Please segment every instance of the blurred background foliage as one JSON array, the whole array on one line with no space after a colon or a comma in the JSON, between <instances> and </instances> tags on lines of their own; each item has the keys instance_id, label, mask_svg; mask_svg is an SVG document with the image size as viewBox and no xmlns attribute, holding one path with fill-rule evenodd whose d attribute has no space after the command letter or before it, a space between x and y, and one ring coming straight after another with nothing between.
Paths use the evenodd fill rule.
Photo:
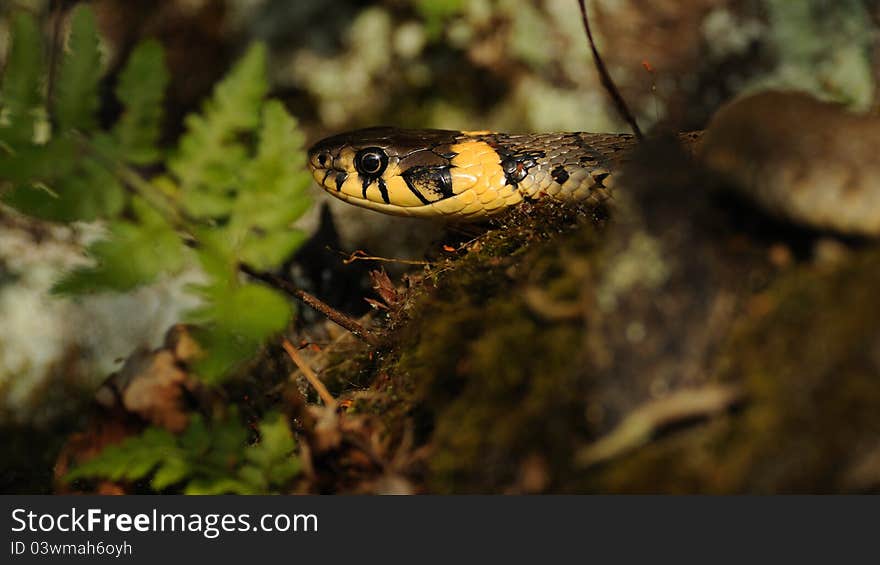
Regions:
<instances>
[{"instance_id":1,"label":"blurred background foliage","mask_svg":"<svg viewBox=\"0 0 880 565\"><path fill-rule=\"evenodd\" d=\"M257 38L270 44L273 88L316 137L331 131L378 123L460 129L609 131L623 129L598 86L575 0L424 0L340 1L228 0L96 0L92 3L107 41L104 61L110 74L116 73L139 38L157 37L165 46L172 75L172 107L166 129L168 137L179 133L181 113L194 109L247 43ZM769 86L799 88L866 108L875 100L874 82L877 5L876 0L660 0L598 0L589 3L601 50L613 74L645 126L660 123L679 129L699 128L716 106L734 93ZM50 0L18 0L4 3L4 12L21 5L48 14Z\"/></svg>"}]
</instances>

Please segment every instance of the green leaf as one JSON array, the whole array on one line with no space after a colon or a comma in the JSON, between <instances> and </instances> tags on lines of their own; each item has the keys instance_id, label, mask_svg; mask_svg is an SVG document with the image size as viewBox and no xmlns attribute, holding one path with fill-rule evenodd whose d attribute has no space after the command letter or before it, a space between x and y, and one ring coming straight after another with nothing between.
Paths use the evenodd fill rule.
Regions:
<instances>
[{"instance_id":1,"label":"green leaf","mask_svg":"<svg viewBox=\"0 0 880 565\"><path fill-rule=\"evenodd\" d=\"M194 417L181 437L180 442L183 448L189 453L194 454L200 457L209 451L212 441L211 433L201 417Z\"/></svg>"},{"instance_id":2,"label":"green leaf","mask_svg":"<svg viewBox=\"0 0 880 565\"><path fill-rule=\"evenodd\" d=\"M439 38L444 25L447 20L463 11L465 6L465 0L415 0L415 7L425 23L426 30L430 38L435 39Z\"/></svg>"},{"instance_id":3,"label":"green leaf","mask_svg":"<svg viewBox=\"0 0 880 565\"><path fill-rule=\"evenodd\" d=\"M178 272L184 265L183 247L178 235L162 216L139 198L133 198L132 207L136 221L119 220L110 224L108 237L89 246L89 255L98 262L95 266L78 269L65 276L54 288L54 292L76 294L108 290L125 291L153 281L162 274Z\"/></svg>"},{"instance_id":4,"label":"green leaf","mask_svg":"<svg viewBox=\"0 0 880 565\"><path fill-rule=\"evenodd\" d=\"M62 130L76 129L86 131L94 129L97 125L97 113L99 105L98 89L102 71L99 40L95 18L90 8L80 4L73 11L71 18L71 30L66 53L59 70L54 105L54 115Z\"/></svg>"},{"instance_id":5,"label":"green leaf","mask_svg":"<svg viewBox=\"0 0 880 565\"><path fill-rule=\"evenodd\" d=\"M243 184L237 195L228 229L239 242L238 254L243 261L259 269L274 269L297 248L301 245L305 238L301 232L289 228L312 204L306 192L311 183L311 176L301 167L306 158L303 148L303 138L296 128L296 120L288 114L279 101L268 101L264 107L257 151L255 157L248 162L242 172Z\"/></svg>"},{"instance_id":6,"label":"green leaf","mask_svg":"<svg viewBox=\"0 0 880 565\"><path fill-rule=\"evenodd\" d=\"M297 219L304 210L294 205L297 201L308 201L304 194L311 183L311 176L303 167L306 157L303 147L304 138L297 128L296 120L288 114L281 103L273 100L266 103L263 111L258 145L255 157L249 161L242 173L243 183L235 210L254 225L266 228L283 226ZM278 204L288 204L264 209L267 199L273 199Z\"/></svg>"},{"instance_id":7,"label":"green leaf","mask_svg":"<svg viewBox=\"0 0 880 565\"><path fill-rule=\"evenodd\" d=\"M0 140L12 145L31 142L34 137L35 109L42 104L42 82L45 70L42 40L36 21L29 14L19 13L13 17L11 25L12 44L8 54L0 92L0 107L8 124L0 127Z\"/></svg>"},{"instance_id":8,"label":"green leaf","mask_svg":"<svg viewBox=\"0 0 880 565\"><path fill-rule=\"evenodd\" d=\"M202 306L188 314L189 321L200 325L194 335L207 354L196 366L197 373L208 382L217 382L244 361L255 354L266 339L284 329L292 316L292 306L282 294L261 285L240 282L235 243L225 230L212 230L202 229L195 234L200 244L197 254L199 261L209 280L206 284L194 285L193 289L202 299Z\"/></svg>"},{"instance_id":9,"label":"green leaf","mask_svg":"<svg viewBox=\"0 0 880 565\"><path fill-rule=\"evenodd\" d=\"M271 487L270 483L263 470L253 465L247 465L240 469L238 473L239 480L253 490L259 492L268 492Z\"/></svg>"},{"instance_id":10,"label":"green leaf","mask_svg":"<svg viewBox=\"0 0 880 565\"><path fill-rule=\"evenodd\" d=\"M5 105L0 116L0 180L3 200L25 213L54 221L107 219L107 236L87 250L96 264L68 274L54 289L59 292L125 291L182 268L190 255L167 218L173 215L175 228L181 223L196 236L198 258L208 281L194 288L204 303L191 317L202 325L195 334L207 353L197 369L207 380L216 382L258 351L265 341L288 325L293 307L279 292L257 284L244 284L237 268L243 260L258 269L274 269L304 242L304 234L290 226L311 206L307 193L311 178L304 168L303 136L280 102L267 102L266 47L258 43L250 48L204 104L201 114L188 115L186 132L172 158L163 163L158 146L163 96L168 80L161 47L152 40L137 46L119 77L116 93L124 112L111 131L97 131L101 61L95 18L89 8L80 5L72 12L69 36L48 110L58 129L52 137L34 142L37 125L45 124L47 109L41 106L43 71L39 29L31 18L17 17L2 98ZM168 176L137 178L138 172L125 168L125 164L162 164ZM161 486L172 483L186 468L179 462L162 471L156 479ZM142 195L132 199L123 189L120 178ZM198 446L204 453L219 453L212 444ZM26 143L9 143L13 132ZM204 434L184 441L206 440ZM163 212L158 213L146 204L147 200ZM168 197L160 202L154 193Z\"/></svg>"},{"instance_id":11,"label":"green leaf","mask_svg":"<svg viewBox=\"0 0 880 565\"><path fill-rule=\"evenodd\" d=\"M208 354L197 363L196 370L206 380L216 382L258 351L265 340L283 330L288 323L292 314L292 306L283 295L263 286L253 284L237 285L216 284L201 289L207 304L192 313L192 320L202 324L195 334L196 338Z\"/></svg>"},{"instance_id":12,"label":"green leaf","mask_svg":"<svg viewBox=\"0 0 880 565\"><path fill-rule=\"evenodd\" d=\"M226 416L212 422L210 430L211 444L210 450L201 458L214 468L226 471L239 465L243 458L242 447L247 445L251 436L250 430L244 426L239 419L237 408L233 405Z\"/></svg>"},{"instance_id":13,"label":"green leaf","mask_svg":"<svg viewBox=\"0 0 880 565\"><path fill-rule=\"evenodd\" d=\"M161 491L175 484L183 481L191 474L192 470L189 462L184 459L177 459L167 458L155 473L151 482L151 487L156 491Z\"/></svg>"},{"instance_id":14,"label":"green leaf","mask_svg":"<svg viewBox=\"0 0 880 565\"><path fill-rule=\"evenodd\" d=\"M124 159L135 164L147 164L158 160L160 153L157 147L161 124L164 94L169 78L164 62L164 53L160 44L153 39L138 44L120 75L116 91L116 96L126 109L114 128L113 133L119 152Z\"/></svg>"},{"instance_id":15,"label":"green leaf","mask_svg":"<svg viewBox=\"0 0 880 565\"><path fill-rule=\"evenodd\" d=\"M241 261L259 270L270 270L274 269L293 254L307 238L307 234L299 230L289 230L285 231L276 231L265 233L252 233L243 243L238 253Z\"/></svg>"},{"instance_id":16,"label":"green leaf","mask_svg":"<svg viewBox=\"0 0 880 565\"><path fill-rule=\"evenodd\" d=\"M263 112L258 146L255 158L250 160L243 172L244 184L239 192L235 210L238 217L232 220L249 222L251 226L267 229L287 227L308 209L310 202L306 192L312 181L311 175L303 167L306 157L303 146L304 138L297 128L297 121L289 115L281 103L273 100L266 103Z\"/></svg>"},{"instance_id":17,"label":"green leaf","mask_svg":"<svg viewBox=\"0 0 880 565\"><path fill-rule=\"evenodd\" d=\"M181 193L180 198L184 208L190 216L208 220L229 216L234 203L229 190L222 193L199 189L191 190ZM246 156L242 151L241 155L236 151L235 155L230 159L239 162L242 167L246 161ZM230 177L224 180L214 179L221 185L227 185L231 187L236 181Z\"/></svg>"},{"instance_id":18,"label":"green leaf","mask_svg":"<svg viewBox=\"0 0 880 565\"><path fill-rule=\"evenodd\" d=\"M50 179L40 180L36 179L27 185L20 184L3 198L6 203L24 213L36 217L56 222L91 221L99 218L117 215L124 207L125 193L117 178L102 165L90 158L81 157L79 165L75 170L60 176L56 170ZM45 167L52 167L51 153L41 154L40 149L35 147L33 155L34 160L31 164L35 173ZM58 147L54 144L49 147Z\"/></svg>"},{"instance_id":19,"label":"green leaf","mask_svg":"<svg viewBox=\"0 0 880 565\"><path fill-rule=\"evenodd\" d=\"M196 217L217 215L218 206L206 211L199 206L205 200L198 197L200 191L222 195L238 185L240 178L239 172L247 161L247 150L237 139L238 134L254 129L259 121L262 100L268 90L266 74L266 47L258 43L250 48L227 76L215 89L211 99L206 102L200 115L191 115L186 118L187 132L182 138L176 156L169 161L169 168L177 177L183 190L183 204L188 213Z\"/></svg>"},{"instance_id":20,"label":"green leaf","mask_svg":"<svg viewBox=\"0 0 880 565\"><path fill-rule=\"evenodd\" d=\"M261 441L252 447L247 444L248 431L238 419L237 413L233 408L226 416L207 425L198 414L192 415L189 426L181 435L174 435L162 428L148 428L142 435L128 438L120 444L105 448L96 457L77 466L68 473L64 480L69 481L85 478L106 478L112 480L140 480L152 474L151 487L157 492L183 482L183 492L187 494L261 494L280 489L301 472L301 463L294 453L296 445L286 420L282 416L268 415L259 425Z\"/></svg>"},{"instance_id":21,"label":"green leaf","mask_svg":"<svg viewBox=\"0 0 880 565\"><path fill-rule=\"evenodd\" d=\"M463 10L465 6L464 0L415 0L416 8L422 17L428 20L435 19L444 19L455 15Z\"/></svg>"},{"instance_id":22,"label":"green leaf","mask_svg":"<svg viewBox=\"0 0 880 565\"><path fill-rule=\"evenodd\" d=\"M128 438L121 443L103 449L99 455L77 466L66 475L65 480L70 481L83 478L100 477L116 480L136 480L146 476L172 454L177 455L176 438L168 431L157 428L149 428L140 436Z\"/></svg>"},{"instance_id":23,"label":"green leaf","mask_svg":"<svg viewBox=\"0 0 880 565\"><path fill-rule=\"evenodd\" d=\"M5 154L0 150L0 179L19 185L41 184L52 184L55 179L72 175L80 158L76 147L72 140L62 137L52 138L46 145L23 145L16 148L12 154Z\"/></svg>"},{"instance_id":24,"label":"green leaf","mask_svg":"<svg viewBox=\"0 0 880 565\"><path fill-rule=\"evenodd\" d=\"M241 477L249 476L251 481L256 485L261 484L265 486L272 485L282 486L298 474L301 470L301 462L293 455L296 448L296 443L286 420L283 416L278 414L265 417L259 428L261 438L259 442L246 451L246 459L254 466L242 468Z\"/></svg>"},{"instance_id":25,"label":"green leaf","mask_svg":"<svg viewBox=\"0 0 880 565\"><path fill-rule=\"evenodd\" d=\"M247 360L255 355L259 350L261 343L252 339L248 339L229 327L206 324L195 329L193 335L206 353L195 363L195 371L203 382L210 384L219 384Z\"/></svg>"},{"instance_id":26,"label":"green leaf","mask_svg":"<svg viewBox=\"0 0 880 565\"><path fill-rule=\"evenodd\" d=\"M247 340L261 341L267 337L284 329L290 317L291 306L283 295L265 286L254 284L245 284L225 290L222 295L216 297L211 313L212 321L220 327L226 327Z\"/></svg>"},{"instance_id":27,"label":"green leaf","mask_svg":"<svg viewBox=\"0 0 880 565\"><path fill-rule=\"evenodd\" d=\"M195 480L190 482L183 492L188 495L206 495L229 494L235 494L246 495L259 494L262 492L254 490L251 485L236 478L222 478L224 479L206 480Z\"/></svg>"},{"instance_id":28,"label":"green leaf","mask_svg":"<svg viewBox=\"0 0 880 565\"><path fill-rule=\"evenodd\" d=\"M246 459L259 467L265 468L287 459L295 449L296 445L295 441L284 416L279 414L272 414L265 417L259 426L260 441L246 451Z\"/></svg>"}]
</instances>

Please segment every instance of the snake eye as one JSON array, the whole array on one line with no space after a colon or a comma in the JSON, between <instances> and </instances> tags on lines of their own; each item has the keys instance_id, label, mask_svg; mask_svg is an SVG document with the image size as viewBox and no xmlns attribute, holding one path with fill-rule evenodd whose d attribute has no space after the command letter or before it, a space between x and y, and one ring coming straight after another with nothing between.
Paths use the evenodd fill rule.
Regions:
<instances>
[{"instance_id":1,"label":"snake eye","mask_svg":"<svg viewBox=\"0 0 880 565\"><path fill-rule=\"evenodd\" d=\"M384 171L388 163L388 156L381 148L375 147L369 147L358 151L355 157L355 166L359 173L371 177L377 177Z\"/></svg>"}]
</instances>

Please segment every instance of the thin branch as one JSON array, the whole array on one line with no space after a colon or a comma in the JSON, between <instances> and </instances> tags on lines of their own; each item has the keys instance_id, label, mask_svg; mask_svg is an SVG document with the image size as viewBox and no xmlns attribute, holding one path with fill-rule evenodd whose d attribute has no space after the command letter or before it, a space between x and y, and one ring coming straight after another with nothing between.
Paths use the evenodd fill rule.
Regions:
<instances>
[{"instance_id":1,"label":"thin branch","mask_svg":"<svg viewBox=\"0 0 880 565\"><path fill-rule=\"evenodd\" d=\"M238 266L240 271L252 277L278 289L296 298L324 315L330 320L344 328L363 341L374 347L378 347L380 343L379 339L355 320L333 308L312 295L298 288L285 279L271 273L256 270L252 267L243 263Z\"/></svg>"},{"instance_id":2,"label":"thin branch","mask_svg":"<svg viewBox=\"0 0 880 565\"><path fill-rule=\"evenodd\" d=\"M286 339L282 339L282 345L289 356L316 391L327 407L333 410L336 409L337 403L335 399L331 394L323 383L317 376L309 365L301 357L296 347Z\"/></svg>"},{"instance_id":3,"label":"thin branch","mask_svg":"<svg viewBox=\"0 0 880 565\"><path fill-rule=\"evenodd\" d=\"M413 265L432 266L434 263L426 261L402 259L390 258L369 255L361 250L356 250L343 260L343 264L350 264L356 261L363 260L367 260L381 262L385 262L401 264Z\"/></svg>"},{"instance_id":4,"label":"thin branch","mask_svg":"<svg viewBox=\"0 0 880 565\"><path fill-rule=\"evenodd\" d=\"M678 391L665 398L650 401L636 408L624 418L620 424L605 436L576 452L575 457L578 466L584 468L608 461L633 451L645 444L660 430L689 420L704 419L727 411L743 402L746 396L741 386L732 385L710 384L698 389Z\"/></svg>"},{"instance_id":5,"label":"thin branch","mask_svg":"<svg viewBox=\"0 0 880 565\"><path fill-rule=\"evenodd\" d=\"M578 0L584 27L595 64L602 84L611 97L618 111L626 122L630 125L636 137L641 141L644 137L639 127L635 118L630 111L625 101L613 81L598 51L593 37L585 4L585 0Z\"/></svg>"}]
</instances>

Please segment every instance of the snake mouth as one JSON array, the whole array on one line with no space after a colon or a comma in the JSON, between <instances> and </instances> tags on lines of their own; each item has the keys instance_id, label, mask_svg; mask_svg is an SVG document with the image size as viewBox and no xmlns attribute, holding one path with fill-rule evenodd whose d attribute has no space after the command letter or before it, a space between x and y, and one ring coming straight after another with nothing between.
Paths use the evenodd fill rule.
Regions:
<instances>
[{"instance_id":1,"label":"snake mouth","mask_svg":"<svg viewBox=\"0 0 880 565\"><path fill-rule=\"evenodd\" d=\"M387 214L405 217L430 218L443 217L443 212L439 212L433 203L419 203L415 205L402 206L382 200L378 201L364 196L363 181L356 172L353 173L334 166L333 159L325 159L323 167L315 154L309 156L308 164L315 182L330 195L347 203ZM374 184L377 189L380 183L377 181L368 186L371 190ZM463 216L458 221L469 221L472 219ZM471 195L460 197L466 201L470 201ZM459 200L458 196L449 200ZM383 179L381 185L386 186Z\"/></svg>"},{"instance_id":2,"label":"snake mouth","mask_svg":"<svg viewBox=\"0 0 880 565\"><path fill-rule=\"evenodd\" d=\"M318 168L312 167L312 175L316 182L326 190L332 192L339 192L347 179L348 179L349 173L343 170L332 168Z\"/></svg>"}]
</instances>

